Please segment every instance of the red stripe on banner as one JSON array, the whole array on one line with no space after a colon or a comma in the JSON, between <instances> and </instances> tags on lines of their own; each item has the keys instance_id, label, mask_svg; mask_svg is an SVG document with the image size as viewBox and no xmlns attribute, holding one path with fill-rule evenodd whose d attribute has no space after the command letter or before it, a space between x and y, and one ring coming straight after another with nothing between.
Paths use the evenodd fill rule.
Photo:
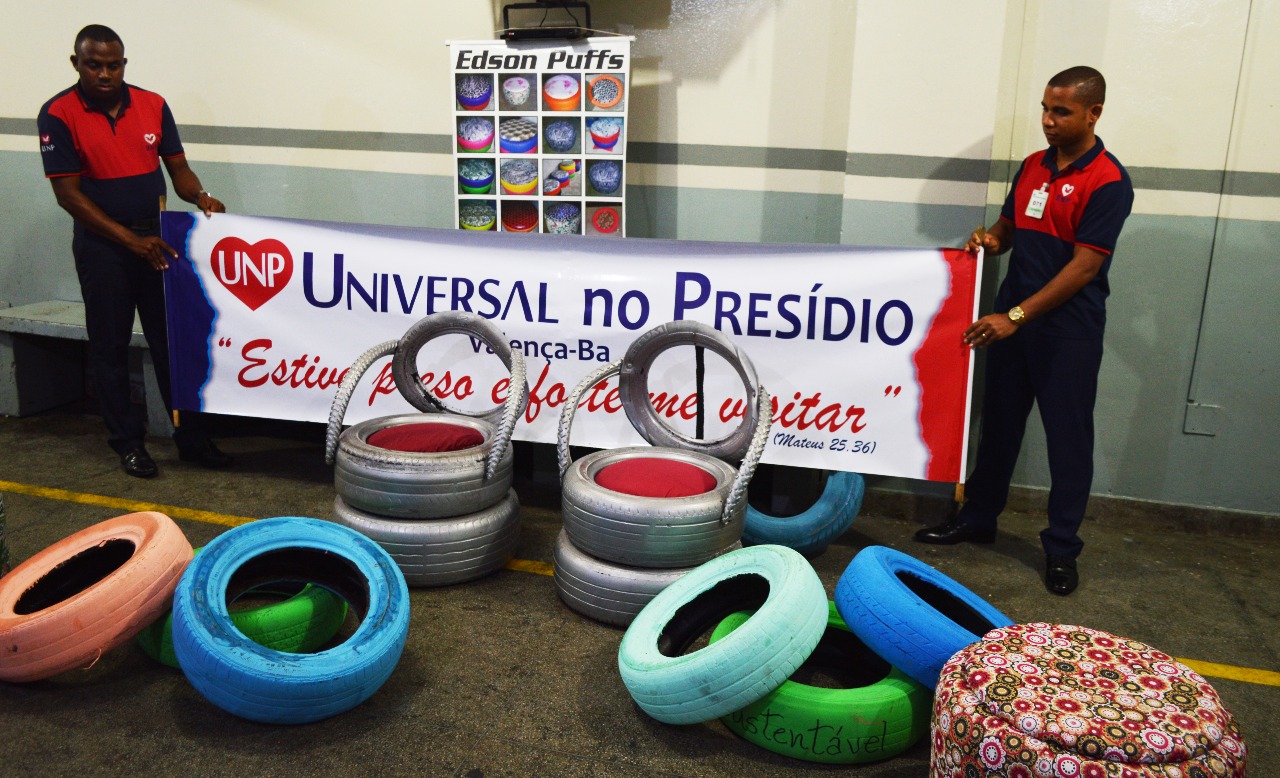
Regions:
<instances>
[{"instance_id":1,"label":"red stripe on banner","mask_svg":"<svg viewBox=\"0 0 1280 778\"><path fill-rule=\"evenodd\" d=\"M965 430L966 391L955 391L954 382L958 380L967 388L969 384L970 354L960 335L972 321L978 264L975 255L956 249L941 249L938 256L950 266L950 291L929 326L927 336L913 357L921 393L919 423L923 440L930 453L925 478L932 481L962 481L961 460Z\"/></svg>"}]
</instances>

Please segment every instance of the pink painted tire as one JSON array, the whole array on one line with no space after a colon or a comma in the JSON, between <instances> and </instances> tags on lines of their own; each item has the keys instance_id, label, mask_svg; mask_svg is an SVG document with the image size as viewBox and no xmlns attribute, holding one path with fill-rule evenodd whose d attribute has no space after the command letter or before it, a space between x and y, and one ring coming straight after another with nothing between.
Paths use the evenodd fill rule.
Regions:
<instances>
[{"instance_id":1,"label":"pink painted tire","mask_svg":"<svg viewBox=\"0 0 1280 778\"><path fill-rule=\"evenodd\" d=\"M1170 656L1140 642L1084 627L1031 623L989 630L982 639L957 652L944 666L937 687L931 729L932 746L930 774L934 778L1031 778L1035 776L1152 778L1163 776L1244 777L1248 753L1240 729L1212 686L1205 679Z\"/></svg>"},{"instance_id":2,"label":"pink painted tire","mask_svg":"<svg viewBox=\"0 0 1280 778\"><path fill-rule=\"evenodd\" d=\"M168 610L177 583L193 555L191 544L170 517L156 512L140 512L120 516L86 528L38 552L0 580L0 680L12 682L36 681L91 664L103 653L131 639Z\"/></svg>"}]
</instances>

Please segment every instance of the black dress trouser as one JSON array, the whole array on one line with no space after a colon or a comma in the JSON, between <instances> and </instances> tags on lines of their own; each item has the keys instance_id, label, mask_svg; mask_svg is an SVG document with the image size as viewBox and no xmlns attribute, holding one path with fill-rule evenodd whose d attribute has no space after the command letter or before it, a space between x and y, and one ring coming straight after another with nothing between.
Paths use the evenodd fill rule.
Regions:
<instances>
[{"instance_id":1,"label":"black dress trouser","mask_svg":"<svg viewBox=\"0 0 1280 778\"><path fill-rule=\"evenodd\" d=\"M1048 505L1049 527L1039 534L1047 555L1075 559L1084 545L1077 532L1083 520L1092 483L1094 434L1093 415L1103 348L1102 337L1078 339L1042 335L1033 324L987 349L981 433L975 468L965 487L966 501L959 519L978 529L993 528L1005 505L1032 405L1037 405L1044 427L1051 483Z\"/></svg>"},{"instance_id":2,"label":"black dress trouser","mask_svg":"<svg viewBox=\"0 0 1280 778\"><path fill-rule=\"evenodd\" d=\"M130 397L129 343L132 336L135 309L141 323L155 370L157 383L166 409L172 411L163 275L127 249L87 230L77 223L73 235L73 253L85 308L91 385L95 391L108 432L108 444L121 455L143 444L146 430L142 410L133 404ZM197 414L184 414L182 426L176 430L174 438L181 449L203 438ZM138 233L157 235L158 230Z\"/></svg>"}]
</instances>

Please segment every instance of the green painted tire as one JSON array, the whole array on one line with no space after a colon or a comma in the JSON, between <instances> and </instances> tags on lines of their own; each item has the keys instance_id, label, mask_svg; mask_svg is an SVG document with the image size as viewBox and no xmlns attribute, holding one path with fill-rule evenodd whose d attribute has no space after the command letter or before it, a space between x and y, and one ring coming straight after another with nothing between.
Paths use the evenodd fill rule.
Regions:
<instances>
[{"instance_id":1,"label":"green painted tire","mask_svg":"<svg viewBox=\"0 0 1280 778\"><path fill-rule=\"evenodd\" d=\"M247 638L268 648L287 653L312 653L333 638L341 627L347 615L347 602L326 589L308 584L302 590L292 594L261 588L250 591L256 595L274 595L286 598L279 602L258 607L230 611L231 621ZM172 615L171 610L137 635L136 642L149 657L169 667L180 668L173 648L172 629Z\"/></svg>"},{"instance_id":2,"label":"green painted tire","mask_svg":"<svg viewBox=\"0 0 1280 778\"><path fill-rule=\"evenodd\" d=\"M858 764L893 757L910 747L929 731L932 702L932 692L883 660L858 640L839 615L833 602L829 602L827 629L814 652L792 678L823 671L841 681L841 688L819 687L789 679L763 699L721 718L727 727L746 740L775 753L805 761L833 764ZM712 644L728 635L749 618L750 612L737 612L722 620L709 639Z\"/></svg>"}]
</instances>

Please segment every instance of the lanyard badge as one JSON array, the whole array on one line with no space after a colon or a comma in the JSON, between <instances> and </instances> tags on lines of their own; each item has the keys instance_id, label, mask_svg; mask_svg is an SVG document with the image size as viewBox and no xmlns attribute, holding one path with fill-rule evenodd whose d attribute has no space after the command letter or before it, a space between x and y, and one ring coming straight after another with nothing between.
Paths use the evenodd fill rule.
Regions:
<instances>
[{"instance_id":1,"label":"lanyard badge","mask_svg":"<svg viewBox=\"0 0 1280 778\"><path fill-rule=\"evenodd\" d=\"M1049 195L1048 187L1048 183L1044 183L1040 189L1032 192L1025 214L1029 218L1039 219L1043 218Z\"/></svg>"}]
</instances>

